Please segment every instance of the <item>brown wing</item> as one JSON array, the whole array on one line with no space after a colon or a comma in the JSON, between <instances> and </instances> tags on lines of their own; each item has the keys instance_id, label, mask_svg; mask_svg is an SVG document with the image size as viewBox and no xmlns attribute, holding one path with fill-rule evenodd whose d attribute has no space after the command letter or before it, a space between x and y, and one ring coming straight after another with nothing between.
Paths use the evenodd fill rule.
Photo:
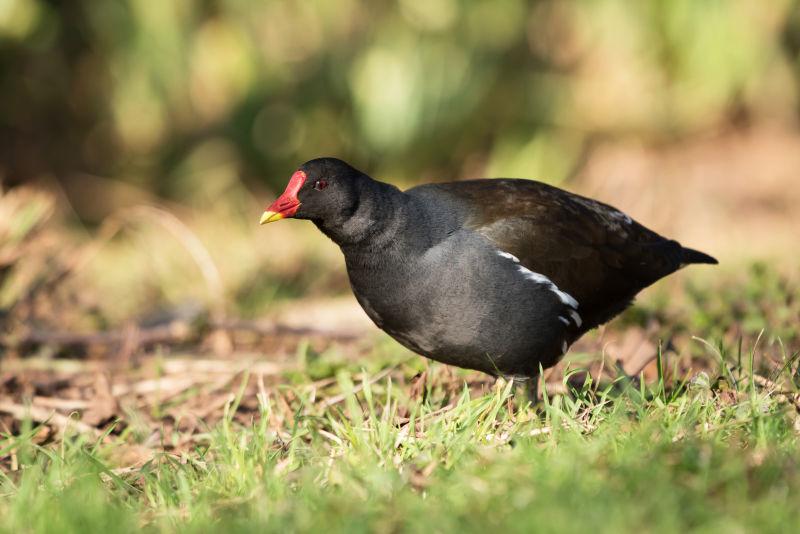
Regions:
<instances>
[{"instance_id":1,"label":"brown wing","mask_svg":"<svg viewBox=\"0 0 800 534\"><path fill-rule=\"evenodd\" d=\"M625 308L637 292L679 268L681 261L681 247L677 242L668 240L641 225L611 206L534 181L497 179L440 184L442 188L473 208L466 211L471 215L465 224L491 241L498 249L516 256L525 267L550 278L558 287L578 300L585 321L584 330L605 322Z\"/></svg>"}]
</instances>

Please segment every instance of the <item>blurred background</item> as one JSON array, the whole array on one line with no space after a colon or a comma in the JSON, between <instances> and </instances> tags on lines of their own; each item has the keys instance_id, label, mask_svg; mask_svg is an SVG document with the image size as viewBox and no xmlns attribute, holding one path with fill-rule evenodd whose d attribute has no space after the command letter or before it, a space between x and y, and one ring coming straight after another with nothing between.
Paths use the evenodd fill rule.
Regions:
<instances>
[{"instance_id":1,"label":"blurred background","mask_svg":"<svg viewBox=\"0 0 800 534\"><path fill-rule=\"evenodd\" d=\"M0 308L6 331L46 328L97 330L128 322L156 321L162 310L209 309L214 316L252 318L274 314L286 323L342 329L367 322L350 297L339 251L306 222L288 221L259 229L258 217L300 163L318 156L339 156L375 177L405 187L421 182L482 177L528 177L548 182L612 203L654 229L716 256L734 274L755 261L772 269L796 272L800 217L800 2L793 0L584 0L400 0L394 1L148 0L0 0L0 177L4 191L0 208ZM690 278L700 285L722 271L697 269L673 277L682 285ZM326 304L282 307L299 299Z\"/></svg>"}]
</instances>

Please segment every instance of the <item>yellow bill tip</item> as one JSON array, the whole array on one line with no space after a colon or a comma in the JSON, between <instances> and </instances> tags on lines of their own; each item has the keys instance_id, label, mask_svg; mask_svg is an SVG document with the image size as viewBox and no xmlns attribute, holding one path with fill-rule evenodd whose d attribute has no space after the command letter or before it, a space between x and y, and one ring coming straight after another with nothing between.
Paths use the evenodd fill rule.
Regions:
<instances>
[{"instance_id":1,"label":"yellow bill tip","mask_svg":"<svg viewBox=\"0 0 800 534\"><path fill-rule=\"evenodd\" d=\"M272 211L265 211L262 215L260 219L260 225L262 225L279 220L284 218L282 214L278 212Z\"/></svg>"}]
</instances>

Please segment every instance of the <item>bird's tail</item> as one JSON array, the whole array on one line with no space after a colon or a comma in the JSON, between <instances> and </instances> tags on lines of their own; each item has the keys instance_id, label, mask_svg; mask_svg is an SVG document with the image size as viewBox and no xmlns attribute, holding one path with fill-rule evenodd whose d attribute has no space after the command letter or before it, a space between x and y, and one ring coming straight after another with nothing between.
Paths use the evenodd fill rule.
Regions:
<instances>
[{"instance_id":1,"label":"bird's tail","mask_svg":"<svg viewBox=\"0 0 800 534\"><path fill-rule=\"evenodd\" d=\"M718 264L718 261L713 257L702 252L689 248L684 247L681 252L682 254L682 265L695 264Z\"/></svg>"}]
</instances>

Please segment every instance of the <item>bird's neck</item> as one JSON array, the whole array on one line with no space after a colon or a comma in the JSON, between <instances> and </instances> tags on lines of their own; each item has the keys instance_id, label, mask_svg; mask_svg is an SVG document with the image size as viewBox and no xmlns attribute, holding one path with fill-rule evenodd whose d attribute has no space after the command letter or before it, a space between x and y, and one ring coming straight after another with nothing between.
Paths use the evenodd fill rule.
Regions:
<instances>
[{"instance_id":1,"label":"bird's neck","mask_svg":"<svg viewBox=\"0 0 800 534\"><path fill-rule=\"evenodd\" d=\"M352 212L340 220L326 221L314 221L320 230L340 246L346 255L350 252L369 252L374 253L392 247L405 227L412 210L407 196L395 186L369 179L359 184L359 196Z\"/></svg>"}]
</instances>

